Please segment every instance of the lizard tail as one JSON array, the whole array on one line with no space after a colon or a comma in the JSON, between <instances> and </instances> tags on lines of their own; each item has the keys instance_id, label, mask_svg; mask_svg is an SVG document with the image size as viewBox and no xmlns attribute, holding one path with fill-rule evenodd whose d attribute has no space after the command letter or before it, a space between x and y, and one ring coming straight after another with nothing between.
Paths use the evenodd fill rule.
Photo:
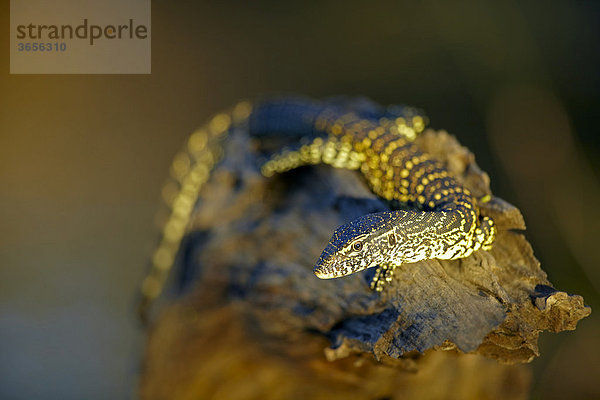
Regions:
<instances>
[{"instance_id":1,"label":"lizard tail","mask_svg":"<svg viewBox=\"0 0 600 400\"><path fill-rule=\"evenodd\" d=\"M168 216L162 230L161 237L152 257L149 270L142 282L140 289L139 315L143 323L147 321L151 305L162 292L170 271L173 266L183 238L187 230L190 217L198 199L200 191L209 178L211 172L222 156L222 141L227 135L231 127L242 123L247 120L251 112L252 107L249 102L244 101L237 104L231 111L215 115L209 122L190 135L185 147L175 156L170 169L170 177L163 187L162 192L163 199L168 208Z\"/></svg>"}]
</instances>

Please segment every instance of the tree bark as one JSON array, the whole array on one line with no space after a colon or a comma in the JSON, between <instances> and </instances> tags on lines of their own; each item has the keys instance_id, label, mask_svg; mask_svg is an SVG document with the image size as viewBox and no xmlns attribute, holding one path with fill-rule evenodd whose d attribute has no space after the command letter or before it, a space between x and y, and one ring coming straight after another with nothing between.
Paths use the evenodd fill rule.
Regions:
<instances>
[{"instance_id":1,"label":"tree bark","mask_svg":"<svg viewBox=\"0 0 600 400\"><path fill-rule=\"evenodd\" d=\"M270 179L263 178L258 171L262 155L270 143L252 141L243 127L234 129L224 145L224 157L201 192L181 254L181 268L176 274L181 290L169 305L163 308L150 330L140 389L142 399L168 399L395 398L501 399L527 397L531 375L525 364L538 355L537 340L540 331L574 330L578 320L590 314L581 297L556 290L547 279L522 232L526 228L519 209L490 194L488 176L478 168L471 153L446 132L427 130L416 140L420 147L446 164L448 170L478 198L489 195L490 201L480 205L482 214L494 218L499 232L492 251L479 251L464 259L447 261L431 260L400 266L382 294L368 289L372 270L333 280L318 280L311 270L335 228L361 215L387 209L389 205L372 195L359 173L322 166L305 167Z\"/></svg>"}]
</instances>

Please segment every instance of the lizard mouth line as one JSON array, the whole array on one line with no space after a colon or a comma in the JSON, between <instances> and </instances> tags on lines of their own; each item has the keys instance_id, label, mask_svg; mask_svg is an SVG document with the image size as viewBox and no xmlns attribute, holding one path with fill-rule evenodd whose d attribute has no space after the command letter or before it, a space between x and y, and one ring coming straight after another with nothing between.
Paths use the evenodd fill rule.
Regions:
<instances>
[{"instance_id":1,"label":"lizard mouth line","mask_svg":"<svg viewBox=\"0 0 600 400\"><path fill-rule=\"evenodd\" d=\"M333 268L329 266L322 264L318 264L314 269L314 274L320 279L330 279L337 278L344 275L346 274L341 274Z\"/></svg>"},{"instance_id":2,"label":"lizard mouth line","mask_svg":"<svg viewBox=\"0 0 600 400\"><path fill-rule=\"evenodd\" d=\"M317 269L315 271L314 269L314 274L320 279L331 279L336 277L337 276L333 276L330 272L329 274Z\"/></svg>"},{"instance_id":3,"label":"lizard mouth line","mask_svg":"<svg viewBox=\"0 0 600 400\"><path fill-rule=\"evenodd\" d=\"M363 269L355 270L351 268L337 268L334 266L329 266L320 264L315 267L313 271L316 276L320 279L331 279L338 278L350 275Z\"/></svg>"}]
</instances>

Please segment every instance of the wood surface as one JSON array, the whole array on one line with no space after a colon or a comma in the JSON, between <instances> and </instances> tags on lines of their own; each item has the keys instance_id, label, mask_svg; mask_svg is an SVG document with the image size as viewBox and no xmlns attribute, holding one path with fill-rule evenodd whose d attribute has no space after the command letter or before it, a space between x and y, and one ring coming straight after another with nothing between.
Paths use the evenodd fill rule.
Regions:
<instances>
[{"instance_id":1,"label":"wood surface","mask_svg":"<svg viewBox=\"0 0 600 400\"><path fill-rule=\"evenodd\" d=\"M397 267L393 280L381 294L368 289L373 270L334 280L318 280L311 270L335 228L363 214L388 209L389 205L372 195L359 173L320 165L306 167L266 180L257 169L270 145L251 140L243 127L234 129L223 148L224 157L201 192L180 257L180 268L173 273L176 290L159 310L150 328L139 393L143 399L184 399L425 398L474 399L527 398L531 376L526 364L539 354L537 340L540 332L574 330L577 322L591 312L580 297L553 289L524 235L525 224L519 209L496 197L480 205L482 214L492 217L500 230L493 250L476 252L468 258L448 261L432 260ZM490 195L489 178L476 164L473 155L447 132L428 130L417 139L419 146L445 163L449 171L478 197Z\"/></svg>"}]
</instances>

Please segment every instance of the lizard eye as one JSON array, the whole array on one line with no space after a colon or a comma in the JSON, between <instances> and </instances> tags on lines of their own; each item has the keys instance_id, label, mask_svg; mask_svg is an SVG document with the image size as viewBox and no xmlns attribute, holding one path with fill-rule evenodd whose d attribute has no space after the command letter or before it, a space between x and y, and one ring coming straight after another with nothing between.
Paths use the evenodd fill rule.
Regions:
<instances>
[{"instance_id":1,"label":"lizard eye","mask_svg":"<svg viewBox=\"0 0 600 400\"><path fill-rule=\"evenodd\" d=\"M354 251L358 251L362 250L362 242L360 241L356 241L358 242L353 243L352 248Z\"/></svg>"}]
</instances>

